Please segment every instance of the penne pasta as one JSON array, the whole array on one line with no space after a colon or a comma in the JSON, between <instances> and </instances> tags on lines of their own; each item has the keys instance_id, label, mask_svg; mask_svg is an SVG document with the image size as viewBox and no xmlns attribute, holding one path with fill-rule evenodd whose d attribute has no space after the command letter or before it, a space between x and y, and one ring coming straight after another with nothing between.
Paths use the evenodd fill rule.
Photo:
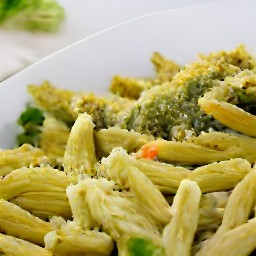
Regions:
<instances>
[{"instance_id":1,"label":"penne pasta","mask_svg":"<svg viewBox=\"0 0 256 256\"><path fill-rule=\"evenodd\" d=\"M231 230L221 233L213 238L214 237L210 238L211 243L206 243L206 245L201 248L196 254L196 256L205 256L203 255L212 256L218 255L221 256L229 255L236 256L243 256L248 255L256 249L255 238L256 240L256 223L255 219L249 220L249 222L239 226Z\"/></svg>"},{"instance_id":2,"label":"penne pasta","mask_svg":"<svg viewBox=\"0 0 256 256\"><path fill-rule=\"evenodd\" d=\"M50 166L42 168L22 168L14 171L9 174L3 178L0 182L0 197L6 200L10 200L10 201L15 202L20 206L26 210L37 212L35 211L45 212L46 216L44 215L45 218L55 215L59 215L66 218L70 217L71 213L70 207L68 201L65 191L66 189L74 180L63 172L54 169Z\"/></svg>"},{"instance_id":3,"label":"penne pasta","mask_svg":"<svg viewBox=\"0 0 256 256\"><path fill-rule=\"evenodd\" d=\"M47 116L44 121L43 123L42 132L40 138L40 143L39 141L40 146L49 157L56 159L60 162L61 162L65 152L66 146L70 132L70 130L67 125L63 122L56 119L52 117Z\"/></svg>"},{"instance_id":4,"label":"penne pasta","mask_svg":"<svg viewBox=\"0 0 256 256\"><path fill-rule=\"evenodd\" d=\"M49 232L45 237L45 242L46 248L50 251L55 255L62 256L66 256L70 255L74 256L85 255L102 255L102 256L106 255L110 255L114 247L113 241L110 236L102 232L97 231L93 230L85 230L81 228L77 227L72 222L68 222L70 223L64 225L58 230Z\"/></svg>"},{"instance_id":5,"label":"penne pasta","mask_svg":"<svg viewBox=\"0 0 256 256\"><path fill-rule=\"evenodd\" d=\"M21 147L10 150L4 150L0 151L0 176L4 176L8 174L12 171L18 169L22 167L26 167L33 166L35 167L48 162L46 156L45 158L44 153L43 151L28 144L23 144Z\"/></svg>"},{"instance_id":6,"label":"penne pasta","mask_svg":"<svg viewBox=\"0 0 256 256\"><path fill-rule=\"evenodd\" d=\"M39 246L21 239L16 238L8 235L0 234L0 253L3 253L3 255L18 256L36 256L34 255L41 256L52 256L51 252Z\"/></svg>"},{"instance_id":7,"label":"penne pasta","mask_svg":"<svg viewBox=\"0 0 256 256\"><path fill-rule=\"evenodd\" d=\"M163 246L165 251L165 255L182 256L190 255L191 248L194 238L195 233L197 228L199 217L199 204L201 196L201 192L199 187L195 182L187 180L183 180L181 183L173 202L172 209L172 217L170 223L164 228L163 233Z\"/></svg>"},{"instance_id":8,"label":"penne pasta","mask_svg":"<svg viewBox=\"0 0 256 256\"><path fill-rule=\"evenodd\" d=\"M10 202L0 199L0 231L8 235L17 237L25 240L39 245L44 246L44 236L49 232L53 230L50 224L32 215L18 206Z\"/></svg>"},{"instance_id":9,"label":"penne pasta","mask_svg":"<svg viewBox=\"0 0 256 256\"><path fill-rule=\"evenodd\" d=\"M243 159L238 158L216 163L209 164L201 167L199 167L194 170L188 175L188 179L196 181L200 188L203 193L205 192L224 191L233 189L251 170L251 166L249 162Z\"/></svg>"},{"instance_id":10,"label":"penne pasta","mask_svg":"<svg viewBox=\"0 0 256 256\"><path fill-rule=\"evenodd\" d=\"M137 151L140 147L150 141L154 140L154 137L152 136L141 134L137 132L133 131L129 131L125 129L122 129L118 127L111 127L107 129L102 129L96 132L95 135L95 142L97 153L100 156L108 156L114 148L121 147L127 151L129 153Z\"/></svg>"},{"instance_id":11,"label":"penne pasta","mask_svg":"<svg viewBox=\"0 0 256 256\"><path fill-rule=\"evenodd\" d=\"M171 211L170 207L165 199L161 193L154 185L147 176L138 170L137 168L131 167L128 171L128 179L130 188L134 196L138 200L138 204L142 206L146 213L152 217L156 224L162 225L166 225L170 221L171 215Z\"/></svg>"},{"instance_id":12,"label":"penne pasta","mask_svg":"<svg viewBox=\"0 0 256 256\"><path fill-rule=\"evenodd\" d=\"M63 160L64 170L67 174L75 175L84 172L90 174L89 170L93 168L97 161L95 153L95 148L94 144L93 131L94 125L91 116L85 113L79 116L76 121L71 131L70 135L68 139L67 145Z\"/></svg>"},{"instance_id":13,"label":"penne pasta","mask_svg":"<svg viewBox=\"0 0 256 256\"><path fill-rule=\"evenodd\" d=\"M229 89L228 87L216 87L211 91L198 100L199 105L207 114L211 115L225 125L230 128L234 130L250 136L256 137L256 117L253 115L234 105L224 101L225 97L223 94L226 94Z\"/></svg>"}]
</instances>

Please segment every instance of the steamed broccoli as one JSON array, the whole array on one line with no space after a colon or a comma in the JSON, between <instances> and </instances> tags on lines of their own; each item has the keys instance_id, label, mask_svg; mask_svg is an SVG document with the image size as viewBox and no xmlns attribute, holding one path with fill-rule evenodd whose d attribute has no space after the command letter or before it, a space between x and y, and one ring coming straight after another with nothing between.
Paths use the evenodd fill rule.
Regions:
<instances>
[{"instance_id":1,"label":"steamed broccoli","mask_svg":"<svg viewBox=\"0 0 256 256\"><path fill-rule=\"evenodd\" d=\"M49 113L55 117L55 118L60 120L71 126L73 125L79 114L86 113L92 116L92 118L97 130L104 128L115 126L120 126L126 116L128 112L134 104L134 101L116 96L112 97L104 97L97 96L92 93L78 92L62 89L57 88L53 86L47 81L39 86L34 85L30 85L28 89L30 93L33 97L37 105L45 111Z\"/></svg>"},{"instance_id":2,"label":"steamed broccoli","mask_svg":"<svg viewBox=\"0 0 256 256\"><path fill-rule=\"evenodd\" d=\"M64 18L64 9L60 6L56 0L0 0L0 24L5 27L9 28L22 29L34 31L40 31L49 32L57 30L57 29Z\"/></svg>"},{"instance_id":3,"label":"steamed broccoli","mask_svg":"<svg viewBox=\"0 0 256 256\"><path fill-rule=\"evenodd\" d=\"M200 56L198 60L187 66L174 77L171 82L162 83L162 85L153 87L147 91L145 91L139 99L135 107L133 108L123 124L123 128L132 129L141 133L150 133L157 137L161 137L167 139L174 139L181 140L185 138L189 131L197 135L204 131L208 131L212 129L220 131L226 127L216 120L211 116L206 114L200 108L198 104L198 98L228 76L233 76L246 69L252 70L255 65L255 61L245 50L241 45L240 47L230 52L226 52L222 51L217 53L212 53L207 56Z\"/></svg>"}]
</instances>

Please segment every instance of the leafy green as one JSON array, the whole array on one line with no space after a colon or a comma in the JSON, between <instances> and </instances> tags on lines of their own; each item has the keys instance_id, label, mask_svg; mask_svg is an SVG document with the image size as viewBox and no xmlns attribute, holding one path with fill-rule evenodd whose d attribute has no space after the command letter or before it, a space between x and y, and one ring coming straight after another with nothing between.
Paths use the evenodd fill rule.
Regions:
<instances>
[{"instance_id":1,"label":"leafy green","mask_svg":"<svg viewBox=\"0 0 256 256\"><path fill-rule=\"evenodd\" d=\"M0 0L0 24L5 27L9 28L22 29L34 31L40 31L49 32L57 30L60 24L63 20L65 15L64 9L60 6L56 0Z\"/></svg>"},{"instance_id":2,"label":"leafy green","mask_svg":"<svg viewBox=\"0 0 256 256\"><path fill-rule=\"evenodd\" d=\"M41 127L45 118L43 113L40 109L33 107L29 107L23 112L22 112L18 120L18 124L22 126L24 132L18 135L17 137L18 145L20 146L26 143L28 143L34 146L37 146L40 138L41 131Z\"/></svg>"},{"instance_id":3,"label":"leafy green","mask_svg":"<svg viewBox=\"0 0 256 256\"><path fill-rule=\"evenodd\" d=\"M160 256L162 255L161 248L160 249L157 245L153 244L151 240L142 238L130 238L128 242L128 248L129 256Z\"/></svg>"},{"instance_id":4,"label":"leafy green","mask_svg":"<svg viewBox=\"0 0 256 256\"><path fill-rule=\"evenodd\" d=\"M33 107L28 107L21 115L18 121L19 124L23 126L25 126L29 124L38 125L42 125L43 121L44 121L44 117L43 113L40 109Z\"/></svg>"}]
</instances>

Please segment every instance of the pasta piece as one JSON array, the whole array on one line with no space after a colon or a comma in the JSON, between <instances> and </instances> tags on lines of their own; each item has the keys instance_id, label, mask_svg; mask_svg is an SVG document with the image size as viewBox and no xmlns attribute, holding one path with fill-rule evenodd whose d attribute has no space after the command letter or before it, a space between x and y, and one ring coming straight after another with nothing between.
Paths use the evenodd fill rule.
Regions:
<instances>
[{"instance_id":1,"label":"pasta piece","mask_svg":"<svg viewBox=\"0 0 256 256\"><path fill-rule=\"evenodd\" d=\"M12 236L14 236L31 242L40 245L44 246L44 236L53 229L50 224L32 215L28 212L22 209L16 205L2 199L0 199L0 231Z\"/></svg>"},{"instance_id":2,"label":"pasta piece","mask_svg":"<svg viewBox=\"0 0 256 256\"><path fill-rule=\"evenodd\" d=\"M200 167L199 167L194 170L188 175L188 179L196 181L200 188L202 192L209 192L230 190L234 188L251 170L251 166L249 162L243 159L237 158L238 159L233 159L216 163L214 163Z\"/></svg>"},{"instance_id":3,"label":"pasta piece","mask_svg":"<svg viewBox=\"0 0 256 256\"><path fill-rule=\"evenodd\" d=\"M232 229L241 225L247 222L252 212L256 202L256 186L255 188L256 180L256 171L255 169L248 173L245 177L234 189L231 194L225 208L225 209L222 223L217 233Z\"/></svg>"},{"instance_id":4,"label":"pasta piece","mask_svg":"<svg viewBox=\"0 0 256 256\"><path fill-rule=\"evenodd\" d=\"M197 137L190 138L187 142L178 142L162 140L158 140L145 144L137 153L138 158L143 158L143 151L145 147L150 148L157 148L157 158L165 162L183 164L201 165L226 160L233 158L243 158L247 160L251 163L254 163L256 160L256 139L249 137L245 135L235 134L230 134L218 132L211 132L202 134Z\"/></svg>"},{"instance_id":5,"label":"pasta piece","mask_svg":"<svg viewBox=\"0 0 256 256\"><path fill-rule=\"evenodd\" d=\"M89 170L93 168L97 161L95 154L95 150L93 134L93 130L94 126L91 116L85 113L79 116L76 121L72 129L68 140L63 162L64 166L64 171L69 174L79 174L85 172L91 174Z\"/></svg>"},{"instance_id":6,"label":"pasta piece","mask_svg":"<svg viewBox=\"0 0 256 256\"><path fill-rule=\"evenodd\" d=\"M170 220L171 216L170 207L165 199L161 193L154 185L147 176L134 167L131 167L128 171L128 179L131 190L134 196L138 201L138 202L147 213L152 217L156 224L162 225L166 225Z\"/></svg>"},{"instance_id":7,"label":"pasta piece","mask_svg":"<svg viewBox=\"0 0 256 256\"><path fill-rule=\"evenodd\" d=\"M48 156L52 157L58 160L58 158L62 159L64 155L70 131L66 124L63 122L56 119L52 117L47 116L44 121L41 136L40 143L39 141L40 146ZM60 159L59 162L61 161Z\"/></svg>"},{"instance_id":8,"label":"pasta piece","mask_svg":"<svg viewBox=\"0 0 256 256\"><path fill-rule=\"evenodd\" d=\"M231 134L219 132L209 132L211 133L206 133L202 134L197 137L192 138L189 141L195 144L205 147L217 150L226 154L227 151L229 155L230 154L233 155L233 159L236 155L236 157L243 158L247 160L251 163L254 163L256 160L256 139L248 136L246 135L235 133L236 134Z\"/></svg>"},{"instance_id":9,"label":"pasta piece","mask_svg":"<svg viewBox=\"0 0 256 256\"><path fill-rule=\"evenodd\" d=\"M200 188L198 186L195 182L187 180L183 180L181 183L173 202L172 209L172 218L169 224L164 228L163 235L163 244L165 251L165 255L180 256L190 255L191 249L198 223L199 217L199 205L201 194Z\"/></svg>"},{"instance_id":10,"label":"pasta piece","mask_svg":"<svg viewBox=\"0 0 256 256\"><path fill-rule=\"evenodd\" d=\"M70 217L71 213L70 207L68 201L65 191L68 186L75 181L64 173L54 169L48 166L43 168L22 168L14 171L9 174L3 178L0 182L0 197L6 200L10 200L16 203L28 211L32 209L39 211L46 212L50 214L50 216L55 215L59 215L65 217L65 218Z\"/></svg>"},{"instance_id":11,"label":"pasta piece","mask_svg":"<svg viewBox=\"0 0 256 256\"><path fill-rule=\"evenodd\" d=\"M10 150L4 150L0 151L0 176L4 176L8 174L12 171L19 168L24 167L33 166L37 166L43 163L47 162L47 160L45 156L44 158L44 153L43 151L28 144L23 144L21 147Z\"/></svg>"},{"instance_id":12,"label":"pasta piece","mask_svg":"<svg viewBox=\"0 0 256 256\"><path fill-rule=\"evenodd\" d=\"M193 244L191 251L191 256L195 256L198 251L199 251L202 246L202 245L204 242L206 240L210 238L214 235L215 231L216 230L205 230L207 231L203 231L197 232L195 237L196 237Z\"/></svg>"},{"instance_id":13,"label":"pasta piece","mask_svg":"<svg viewBox=\"0 0 256 256\"><path fill-rule=\"evenodd\" d=\"M147 81L142 79L126 77L122 77L118 75L117 75L113 77L109 88L111 92L118 95L118 96L127 98L132 99L138 99L143 91L150 88L152 85L150 81Z\"/></svg>"},{"instance_id":14,"label":"pasta piece","mask_svg":"<svg viewBox=\"0 0 256 256\"><path fill-rule=\"evenodd\" d=\"M208 114L212 116L228 127L234 130L245 134L251 136L256 137L256 117L253 115L236 106L226 102L222 99L226 96L222 95L228 93L229 87L215 87L211 91L207 93L201 98L198 101L199 106Z\"/></svg>"},{"instance_id":15,"label":"pasta piece","mask_svg":"<svg viewBox=\"0 0 256 256\"><path fill-rule=\"evenodd\" d=\"M12 202L18 205L22 208L25 209L30 212L34 215L38 217L43 219L47 219L52 216L57 215L57 216L61 216L66 219L68 219L72 217L70 206L65 193L61 192L29 192L21 195L11 200L11 202Z\"/></svg>"},{"instance_id":16,"label":"pasta piece","mask_svg":"<svg viewBox=\"0 0 256 256\"><path fill-rule=\"evenodd\" d=\"M252 238L246 235L243 239L245 239L245 241L240 241L247 243L249 242L248 249L250 248L254 249L256 246L255 244L250 244L249 240L253 240L253 237L255 237L256 233L251 231L253 226L254 230L256 224L255 219L249 223L245 224L248 220L252 212L255 205L256 199L256 190L255 186L256 178L256 171L255 169L248 173L245 177L234 189L230 196L225 209L223 218L222 223L216 233L208 240L204 243L201 249L198 253L198 255L204 255L209 252L215 252L215 248L219 241L225 241L225 239L230 239L230 242L226 241L225 250L228 250L228 247L236 247L238 245L234 242L232 246L232 241L237 239L232 236L240 236L238 230L244 230L248 232L252 232ZM238 251L243 249L239 248ZM249 255L247 254L240 254L243 255ZM213 253L208 255L214 255ZM239 255L238 253L233 255ZM248 242L246 242L247 238Z\"/></svg>"},{"instance_id":17,"label":"pasta piece","mask_svg":"<svg viewBox=\"0 0 256 256\"><path fill-rule=\"evenodd\" d=\"M216 236L210 237L211 243L206 243L206 245L201 248L196 254L196 256L217 256L215 255L222 256L230 255L235 256L245 256L250 255L251 252L256 249L256 245L255 241L256 237L256 219L254 218L248 222L233 229L225 232L223 232Z\"/></svg>"},{"instance_id":18,"label":"pasta piece","mask_svg":"<svg viewBox=\"0 0 256 256\"><path fill-rule=\"evenodd\" d=\"M83 182L79 182L78 184L69 186L66 191L69 201L69 203L71 207L73 217L73 221L79 226L81 227L90 229L96 226L97 226L97 222L94 219L91 213L88 205L86 201L86 189Z\"/></svg>"},{"instance_id":19,"label":"pasta piece","mask_svg":"<svg viewBox=\"0 0 256 256\"><path fill-rule=\"evenodd\" d=\"M152 147L157 148L158 152L157 158L162 161L169 163L177 163L185 165L201 165L210 163L223 160L226 160L236 156L237 152L229 154L225 152L216 150L198 145L192 143L180 142L168 141L160 139L152 142L149 142L142 147L137 153L137 157L140 158L143 156L143 147Z\"/></svg>"},{"instance_id":20,"label":"pasta piece","mask_svg":"<svg viewBox=\"0 0 256 256\"><path fill-rule=\"evenodd\" d=\"M49 112L54 115L57 119L63 120L64 122L71 123L75 121L77 117L77 115L72 107L72 101L75 94L73 91L67 90L59 89L53 86L47 81L46 81L39 86L35 85L29 85L28 88L29 92L33 97L37 105L38 105L43 109L48 112Z\"/></svg>"},{"instance_id":21,"label":"pasta piece","mask_svg":"<svg viewBox=\"0 0 256 256\"><path fill-rule=\"evenodd\" d=\"M86 194L86 201L89 207L92 216L103 229L106 232L115 240L117 241L126 235L133 237L139 237L151 239L160 244L160 232L158 227L154 224L146 213L142 211L139 204L134 199L131 193L127 192L114 191L114 183L103 178L99 179L86 179L80 182L84 183L84 187Z\"/></svg>"},{"instance_id":22,"label":"pasta piece","mask_svg":"<svg viewBox=\"0 0 256 256\"><path fill-rule=\"evenodd\" d=\"M160 162L147 159L137 159L133 161L133 164L151 180L162 193L167 194L172 193L176 193L181 181L184 179L186 179L191 171L187 169L182 167L178 167L168 164Z\"/></svg>"},{"instance_id":23,"label":"pasta piece","mask_svg":"<svg viewBox=\"0 0 256 256\"><path fill-rule=\"evenodd\" d=\"M167 81L171 81L174 76L175 75L179 72L181 68L180 67L177 63L166 58L159 53L158 52L154 52L151 58L152 63L154 64L157 75L156 82L160 83L160 84Z\"/></svg>"},{"instance_id":24,"label":"pasta piece","mask_svg":"<svg viewBox=\"0 0 256 256\"><path fill-rule=\"evenodd\" d=\"M107 129L102 129L98 131L95 135L95 142L97 153L100 157L109 155L113 149L117 147L121 147L125 149L128 153L136 151L143 145L148 142L154 140L153 136L141 134L137 132L133 131L129 131L125 129L122 129L118 127L111 127Z\"/></svg>"},{"instance_id":25,"label":"pasta piece","mask_svg":"<svg viewBox=\"0 0 256 256\"><path fill-rule=\"evenodd\" d=\"M120 148L115 148L107 158L102 158L101 162L104 167L104 172L106 177L112 179L118 184L124 187L128 187L127 176L127 171L126 171L129 166L134 166L138 168L142 172L159 188L162 193L176 193L177 190L181 181L186 178L190 172L187 168L177 167L171 165L147 159L136 159L133 157L128 155L124 150Z\"/></svg>"},{"instance_id":26,"label":"pasta piece","mask_svg":"<svg viewBox=\"0 0 256 256\"><path fill-rule=\"evenodd\" d=\"M14 256L36 256L34 255L41 256L52 256L52 253L49 251L32 243L10 236L2 234L0 234L0 253L3 253L3 255Z\"/></svg>"},{"instance_id":27,"label":"pasta piece","mask_svg":"<svg viewBox=\"0 0 256 256\"><path fill-rule=\"evenodd\" d=\"M115 148L107 158L102 158L101 163L104 168L104 172L103 176L114 181L117 184L124 188L128 188L129 186L127 171L127 167L128 168L133 165L132 159L123 148Z\"/></svg>"},{"instance_id":28,"label":"pasta piece","mask_svg":"<svg viewBox=\"0 0 256 256\"><path fill-rule=\"evenodd\" d=\"M211 193L203 194L200 201L199 217L199 221L197 231L207 231L207 232L211 230L215 231L221 224L223 217L224 211L227 201L229 197L227 192L213 192L215 193Z\"/></svg>"},{"instance_id":29,"label":"pasta piece","mask_svg":"<svg viewBox=\"0 0 256 256\"><path fill-rule=\"evenodd\" d=\"M45 241L46 249L50 250L54 255L61 256L70 255L74 256L85 255L110 255L114 247L114 244L110 236L102 232L91 230L85 230L76 226L73 222L68 222L70 223L64 225L59 229L52 231L45 236Z\"/></svg>"}]
</instances>

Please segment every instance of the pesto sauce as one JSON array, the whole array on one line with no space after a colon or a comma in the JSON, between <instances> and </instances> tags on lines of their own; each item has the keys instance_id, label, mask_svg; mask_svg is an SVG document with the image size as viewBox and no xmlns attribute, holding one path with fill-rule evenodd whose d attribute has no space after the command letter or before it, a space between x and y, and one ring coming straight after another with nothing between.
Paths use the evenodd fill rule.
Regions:
<instances>
[{"instance_id":1,"label":"pesto sauce","mask_svg":"<svg viewBox=\"0 0 256 256\"><path fill-rule=\"evenodd\" d=\"M194 79L188 83L179 90L177 95L174 95L165 91L153 96L152 100L147 100L136 106L130 114L130 118L126 124L126 129L134 129L139 132L146 133L150 133L156 137L161 137L165 139L171 139L173 135L172 130L173 127L178 127L184 130L193 130L198 135L203 131L208 131L210 127L218 131L223 130L225 126L211 116L205 114L203 110L201 110L197 102L199 97L201 96L215 85L214 80L208 78L198 77L197 81Z\"/></svg>"}]
</instances>

